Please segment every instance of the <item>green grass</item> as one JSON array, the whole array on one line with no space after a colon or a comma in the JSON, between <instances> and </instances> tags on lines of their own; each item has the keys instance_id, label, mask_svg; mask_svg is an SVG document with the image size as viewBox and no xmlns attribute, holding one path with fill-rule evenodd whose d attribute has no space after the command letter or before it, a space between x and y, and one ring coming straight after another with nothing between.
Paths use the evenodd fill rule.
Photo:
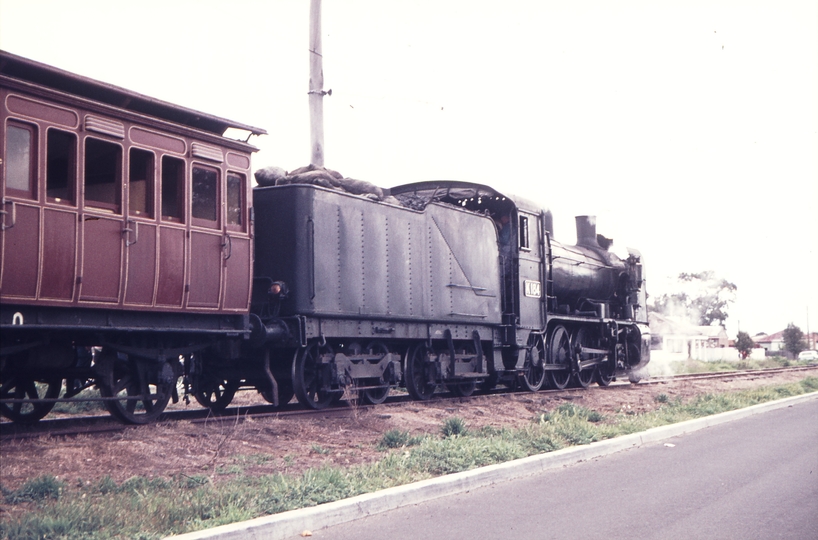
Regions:
<instances>
[{"instance_id":1,"label":"green grass","mask_svg":"<svg viewBox=\"0 0 818 540\"><path fill-rule=\"evenodd\" d=\"M50 476L34 478L16 490L1 489L8 510L0 524L0 539L71 539L133 538L147 540L319 504L442 475L597 441L785 397L818 390L818 377L809 377L798 383L725 394L707 394L688 401L657 397L658 408L645 414L616 413L608 415L570 403L538 412L524 428L514 429L488 427L471 430L461 418L451 417L442 424L439 435L411 436L406 432L395 430L385 433L377 444L384 456L374 463L346 468L330 467L309 470L299 475L273 474L258 476L244 473L244 468L267 461L271 457L261 454L234 457L231 468L232 476L218 476L215 484L209 477L179 475L169 478L134 477L119 484L107 477L93 484L78 479L74 484L62 483ZM311 450L320 453L324 449L317 446Z\"/></svg>"},{"instance_id":2,"label":"green grass","mask_svg":"<svg viewBox=\"0 0 818 540\"><path fill-rule=\"evenodd\" d=\"M770 357L762 360L745 360L734 362L728 361L708 362L690 359L681 361L675 361L669 362L670 371L674 374L686 374L712 372L746 370L755 370L797 366L807 366L813 362L790 360L780 357Z\"/></svg>"}]
</instances>

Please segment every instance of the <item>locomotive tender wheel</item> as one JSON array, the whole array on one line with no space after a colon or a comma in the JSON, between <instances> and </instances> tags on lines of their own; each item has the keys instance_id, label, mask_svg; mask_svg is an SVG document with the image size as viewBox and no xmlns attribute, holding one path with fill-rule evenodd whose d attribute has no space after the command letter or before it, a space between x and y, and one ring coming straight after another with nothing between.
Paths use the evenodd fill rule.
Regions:
<instances>
[{"instance_id":1,"label":"locomotive tender wheel","mask_svg":"<svg viewBox=\"0 0 818 540\"><path fill-rule=\"evenodd\" d=\"M545 359L545 355L544 346L541 338L537 337L535 342L528 355L523 374L520 378L523 386L529 391L536 392L541 389L546 379L546 372L544 367Z\"/></svg>"},{"instance_id":2,"label":"locomotive tender wheel","mask_svg":"<svg viewBox=\"0 0 818 540\"><path fill-rule=\"evenodd\" d=\"M367 403L376 405L384 402L387 398L390 390L388 386L384 387L364 390L360 392L359 400L360 399Z\"/></svg>"},{"instance_id":3,"label":"locomotive tender wheel","mask_svg":"<svg viewBox=\"0 0 818 540\"><path fill-rule=\"evenodd\" d=\"M494 389L497 385L499 380L499 377L496 372L495 373L491 373L488 377L484 379L480 382L480 386L481 390L486 391L490 391Z\"/></svg>"},{"instance_id":4,"label":"locomotive tender wheel","mask_svg":"<svg viewBox=\"0 0 818 540\"><path fill-rule=\"evenodd\" d=\"M209 379L202 382L201 387L194 390L194 396L197 402L202 406L208 408L214 412L221 412L230 404L234 396L240 385L240 381L236 380L225 380Z\"/></svg>"},{"instance_id":5,"label":"locomotive tender wheel","mask_svg":"<svg viewBox=\"0 0 818 540\"><path fill-rule=\"evenodd\" d=\"M332 391L322 388L322 384L320 356L321 352L318 343L314 342L296 352L292 367L292 380L295 395L300 404L317 410L322 409L339 400L344 391Z\"/></svg>"},{"instance_id":6,"label":"locomotive tender wheel","mask_svg":"<svg viewBox=\"0 0 818 540\"><path fill-rule=\"evenodd\" d=\"M560 325L555 327L551 334L547 356L548 364L564 366L564 369L556 370L548 370L548 378L551 385L557 389L563 389L567 387L571 379L570 363L571 355L571 345L568 331L564 326Z\"/></svg>"},{"instance_id":7,"label":"locomotive tender wheel","mask_svg":"<svg viewBox=\"0 0 818 540\"><path fill-rule=\"evenodd\" d=\"M37 380L19 375L12 375L8 380L4 381L0 389L0 400L12 399L16 400L29 399L33 400L46 398L51 399L58 397L62 386L62 379L54 378L43 380ZM54 402L46 403L16 403L0 403L0 414L17 423L35 423L44 417L51 411L55 404Z\"/></svg>"},{"instance_id":8,"label":"locomotive tender wheel","mask_svg":"<svg viewBox=\"0 0 818 540\"><path fill-rule=\"evenodd\" d=\"M111 415L126 423L139 424L147 424L158 418L167 406L176 384L176 370L170 361L156 367L154 362L138 361L132 358L122 360L115 352L103 350L98 367L98 376L96 382L102 396L108 398L113 397L120 398L114 401L104 401L105 406Z\"/></svg>"},{"instance_id":9,"label":"locomotive tender wheel","mask_svg":"<svg viewBox=\"0 0 818 540\"><path fill-rule=\"evenodd\" d=\"M425 344L419 344L410 349L407 355L406 364L404 372L405 382L406 389L413 398L421 401L430 399L434 393L436 388L436 384L429 382L427 374L426 349Z\"/></svg>"},{"instance_id":10,"label":"locomotive tender wheel","mask_svg":"<svg viewBox=\"0 0 818 540\"><path fill-rule=\"evenodd\" d=\"M449 391L456 396L461 397L468 397L472 395L476 389L477 383L476 381L467 381L469 382L451 383L447 384L446 386Z\"/></svg>"},{"instance_id":11,"label":"locomotive tender wheel","mask_svg":"<svg viewBox=\"0 0 818 540\"><path fill-rule=\"evenodd\" d=\"M385 385L378 388L369 388L365 390L361 390L358 394L358 399L366 403L370 403L373 405L379 405L384 402L389 395L389 384L383 384ZM365 347L368 354L382 354L384 355L389 354L389 348L382 342L378 341L374 341Z\"/></svg>"},{"instance_id":12,"label":"locomotive tender wheel","mask_svg":"<svg viewBox=\"0 0 818 540\"><path fill-rule=\"evenodd\" d=\"M447 389L454 395L460 397L468 397L472 395L476 389L478 384L476 380L472 379L461 382L449 383L446 384ZM476 351L473 344L469 343L469 344L460 346L456 351L456 355L476 356Z\"/></svg>"}]
</instances>

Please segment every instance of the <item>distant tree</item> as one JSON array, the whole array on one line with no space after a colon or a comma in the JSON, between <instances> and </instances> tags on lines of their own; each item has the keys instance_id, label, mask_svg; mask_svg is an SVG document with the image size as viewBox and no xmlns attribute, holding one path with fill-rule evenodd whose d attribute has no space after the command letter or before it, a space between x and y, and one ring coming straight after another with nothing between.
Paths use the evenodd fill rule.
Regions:
<instances>
[{"instance_id":1,"label":"distant tree","mask_svg":"<svg viewBox=\"0 0 818 540\"><path fill-rule=\"evenodd\" d=\"M745 332L739 331L735 343L735 347L738 351L742 360L747 358L751 353L755 345L755 344L749 334Z\"/></svg>"},{"instance_id":2,"label":"distant tree","mask_svg":"<svg viewBox=\"0 0 818 540\"><path fill-rule=\"evenodd\" d=\"M807 346L804 338L804 334L800 328L792 323L791 322L783 332L783 336L785 349L790 352L796 357L801 351L806 350Z\"/></svg>"},{"instance_id":3,"label":"distant tree","mask_svg":"<svg viewBox=\"0 0 818 540\"><path fill-rule=\"evenodd\" d=\"M685 317L693 323L703 326L709 326L717 323L723 326L728 316L728 307L735 299L736 285L722 278L717 277L713 271L705 271L697 273L680 273L677 278L677 284L681 291L671 294L664 294L653 298L651 309L668 315Z\"/></svg>"}]
</instances>

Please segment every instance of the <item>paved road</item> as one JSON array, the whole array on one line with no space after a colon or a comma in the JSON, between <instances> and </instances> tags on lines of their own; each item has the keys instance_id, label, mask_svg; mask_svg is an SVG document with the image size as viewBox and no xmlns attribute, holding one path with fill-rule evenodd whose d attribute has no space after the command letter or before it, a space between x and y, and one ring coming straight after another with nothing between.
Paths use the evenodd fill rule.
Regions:
<instances>
[{"instance_id":1,"label":"paved road","mask_svg":"<svg viewBox=\"0 0 818 540\"><path fill-rule=\"evenodd\" d=\"M818 400L811 401L698 431L666 441L550 472L380 514L314 532L314 540L425 539L449 538L472 539L638 539L818 539Z\"/></svg>"}]
</instances>

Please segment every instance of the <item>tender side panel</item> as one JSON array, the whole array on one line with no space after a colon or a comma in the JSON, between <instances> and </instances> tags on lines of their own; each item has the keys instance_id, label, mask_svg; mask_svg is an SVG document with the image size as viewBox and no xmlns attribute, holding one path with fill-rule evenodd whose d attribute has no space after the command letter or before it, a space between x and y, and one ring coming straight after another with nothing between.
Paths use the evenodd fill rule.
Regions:
<instances>
[{"instance_id":1,"label":"tender side panel","mask_svg":"<svg viewBox=\"0 0 818 540\"><path fill-rule=\"evenodd\" d=\"M256 233L257 275L287 282L291 293L284 306L284 313L334 317L403 319L490 324L500 322L499 272L496 234L490 220L482 216L440 205L430 205L424 213L310 186L282 186L257 189L255 195L258 226Z\"/></svg>"}]
</instances>

